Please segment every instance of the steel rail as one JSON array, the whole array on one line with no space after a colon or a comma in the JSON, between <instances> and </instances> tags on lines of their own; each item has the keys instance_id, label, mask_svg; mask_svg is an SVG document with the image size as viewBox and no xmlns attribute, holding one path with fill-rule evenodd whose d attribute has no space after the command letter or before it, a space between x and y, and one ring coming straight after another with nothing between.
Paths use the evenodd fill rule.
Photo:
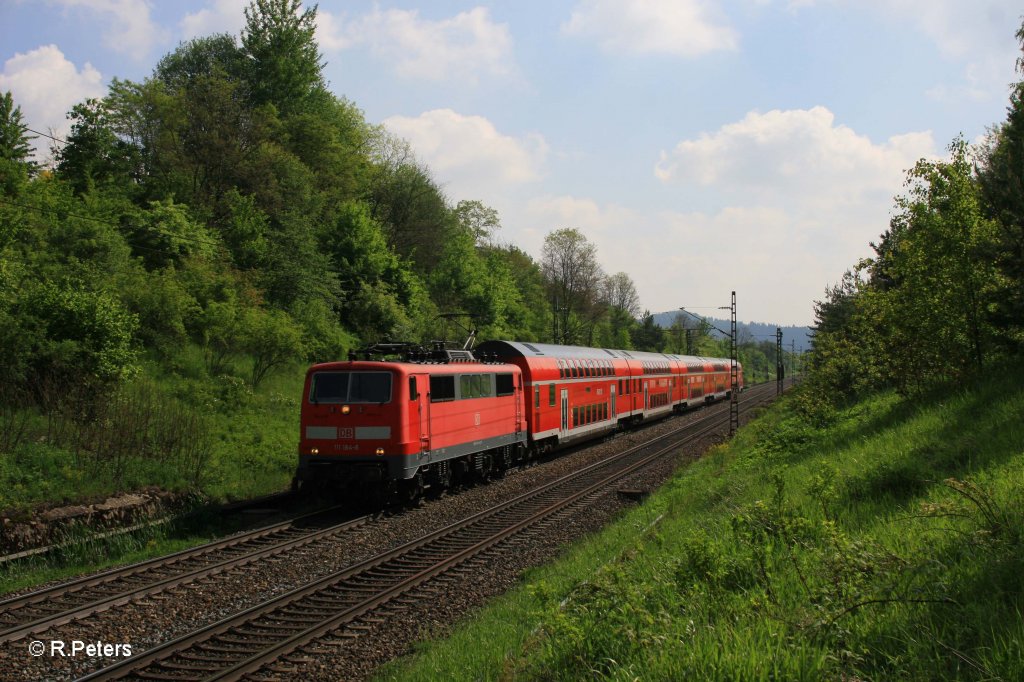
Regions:
<instances>
[{"instance_id":1,"label":"steel rail","mask_svg":"<svg viewBox=\"0 0 1024 682\"><path fill-rule=\"evenodd\" d=\"M36 632L90 616L137 599L279 554L365 524L372 516L365 516L323 528L304 528L295 523L328 514L331 510L323 510L181 551L61 584L0 602L0 619L8 620L22 611L48 611L47 615L17 622L0 629L0 644L17 640ZM166 570L176 571L190 562L202 562L222 552L228 554L227 558L167 575ZM103 589L113 587L120 581L129 582L128 589L105 593ZM155 579L140 586L132 583L148 574L155 574ZM52 608L62 600L76 602L67 608ZM90 590L97 590L99 594L90 595Z\"/></svg>"},{"instance_id":2,"label":"steel rail","mask_svg":"<svg viewBox=\"0 0 1024 682\"><path fill-rule=\"evenodd\" d=\"M203 674L202 679L236 679L282 657L405 593L551 516L570 507L686 443L706 435L724 424L726 414L716 413L691 422L674 431L610 457L396 548L142 653L86 676L83 680L115 679L135 673L152 664L171 669L169 673L147 672L142 676L158 678L177 678L189 672ZM556 501L545 501L546 495L589 474L613 465L684 432L689 432L680 440L676 440ZM514 519L498 530L470 536L470 545L452 539L459 531L470 531L516 506L527 506L527 518ZM237 662L227 660L233 654L246 654L241 649L252 639L254 627L264 639L280 640ZM366 598L332 611L330 602L340 599L330 591L343 589L345 581L351 581L350 589L356 593L369 593ZM203 662L192 655L188 664L163 664L194 645L215 653L214 660ZM413 554L420 550L440 556L421 568L423 560ZM307 624L311 612L328 610L323 617L316 615L314 625ZM400 577L381 588L372 584L390 580L389 572ZM228 647L208 643L223 635ZM284 639L272 631L273 626L285 631ZM257 621L262 618L279 625L260 625ZM540 501L541 508L530 510L528 504ZM429 551L434 543L450 545ZM300 601L314 596L302 608Z\"/></svg>"}]
</instances>

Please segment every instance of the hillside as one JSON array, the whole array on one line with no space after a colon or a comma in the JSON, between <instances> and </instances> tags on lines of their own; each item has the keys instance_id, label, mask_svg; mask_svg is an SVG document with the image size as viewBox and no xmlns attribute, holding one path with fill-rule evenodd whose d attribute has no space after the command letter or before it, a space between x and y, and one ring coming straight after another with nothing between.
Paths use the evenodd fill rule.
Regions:
<instances>
[{"instance_id":1,"label":"hillside","mask_svg":"<svg viewBox=\"0 0 1024 682\"><path fill-rule=\"evenodd\" d=\"M813 331L809 326L799 326L789 325L782 326L784 351L802 353L810 350ZM738 322L738 330L741 342L752 337L758 341L774 341L776 330L780 325L758 322ZM654 322L665 330L670 329L675 322L680 311L668 311L653 314ZM705 318L713 325L727 331L731 322L727 319L721 319L713 317ZM716 337L724 336L712 329L712 335ZM687 324L693 324L693 319L689 318Z\"/></svg>"},{"instance_id":2,"label":"hillside","mask_svg":"<svg viewBox=\"0 0 1024 682\"><path fill-rule=\"evenodd\" d=\"M601 534L571 549L559 563L530 574L526 583L458 629L451 638L426 645L419 654L384 671L382 679L577 679L581 671L613 679L1024 679L1024 491L1024 367L1017 363L986 374L985 380L959 386L946 385L915 401L885 391L838 411L828 424L812 423L801 413L802 397L791 396L675 478L648 501Z\"/></svg>"}]
</instances>

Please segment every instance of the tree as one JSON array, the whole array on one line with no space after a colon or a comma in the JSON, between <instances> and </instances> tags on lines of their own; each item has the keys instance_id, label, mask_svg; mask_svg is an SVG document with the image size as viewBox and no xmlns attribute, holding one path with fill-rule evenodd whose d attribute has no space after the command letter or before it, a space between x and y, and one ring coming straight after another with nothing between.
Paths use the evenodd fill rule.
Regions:
<instances>
[{"instance_id":1,"label":"tree","mask_svg":"<svg viewBox=\"0 0 1024 682\"><path fill-rule=\"evenodd\" d=\"M928 378L982 367L992 330L985 319L984 308L995 274L991 260L986 256L995 240L995 225L981 214L978 188L971 174L967 144L959 138L949 145L950 162L919 161L908 174L908 194L897 199L897 212L892 219L886 265L894 285L888 290L873 290L867 299L885 334L884 342L894 379L902 388L915 387Z\"/></svg>"},{"instance_id":2,"label":"tree","mask_svg":"<svg viewBox=\"0 0 1024 682\"><path fill-rule=\"evenodd\" d=\"M289 315L281 311L256 308L248 311L244 318L242 346L253 357L253 364L251 372L251 386L255 389L272 370L302 355L304 351L301 329Z\"/></svg>"},{"instance_id":3,"label":"tree","mask_svg":"<svg viewBox=\"0 0 1024 682\"><path fill-rule=\"evenodd\" d=\"M151 202L148 210L140 212L125 227L131 245L148 269L152 270L179 263L186 258L199 256L211 257L219 243L203 227L192 220L184 206L169 200L165 202Z\"/></svg>"},{"instance_id":4,"label":"tree","mask_svg":"<svg viewBox=\"0 0 1024 682\"><path fill-rule=\"evenodd\" d=\"M194 39L180 44L176 50L160 59L154 71L154 78L160 81L172 92L184 90L201 78L226 77L233 81L242 82L246 72L246 56L236 43L234 37L228 34L215 34Z\"/></svg>"},{"instance_id":5,"label":"tree","mask_svg":"<svg viewBox=\"0 0 1024 682\"><path fill-rule=\"evenodd\" d=\"M33 154L31 141L37 137L28 135L27 127L23 122L20 107L14 106L12 95L8 90L0 99L0 189L6 194L13 194L16 187L20 186L36 169L36 165L30 160Z\"/></svg>"},{"instance_id":6,"label":"tree","mask_svg":"<svg viewBox=\"0 0 1024 682\"><path fill-rule=\"evenodd\" d=\"M549 304L545 291L545 284L539 264L525 252L514 245L484 247L488 270L496 270L500 268L509 274L508 286L514 290L515 296L511 298L505 308L504 324L507 337L529 341L542 339L548 337L550 326L548 322Z\"/></svg>"},{"instance_id":7,"label":"tree","mask_svg":"<svg viewBox=\"0 0 1024 682\"><path fill-rule=\"evenodd\" d=\"M394 165L379 163L369 176L368 200L373 216L384 228L390 244L397 254L415 264L418 273L426 276L441 257L445 247L445 237L453 220L448 204L441 190L430 176L428 168L407 160Z\"/></svg>"},{"instance_id":8,"label":"tree","mask_svg":"<svg viewBox=\"0 0 1024 682\"><path fill-rule=\"evenodd\" d=\"M307 110L316 99L323 97L326 90L322 75L323 62L315 39L317 6L301 11L301 0L253 0L245 10L246 25L242 33L242 47L248 62L247 75L252 103L256 106L271 104L284 116Z\"/></svg>"},{"instance_id":9,"label":"tree","mask_svg":"<svg viewBox=\"0 0 1024 682\"><path fill-rule=\"evenodd\" d=\"M477 247L491 244L494 234L501 226L500 219L497 211L476 200L462 200L457 205L453 212L458 224L472 236Z\"/></svg>"},{"instance_id":10,"label":"tree","mask_svg":"<svg viewBox=\"0 0 1024 682\"><path fill-rule=\"evenodd\" d=\"M94 391L129 377L136 372L137 350L134 346L134 335L138 326L137 317L126 310L115 297L103 292L90 291L73 280L60 283L46 282L30 288L14 306L14 314L24 335L31 340L29 364L31 381L52 381L59 386L81 386Z\"/></svg>"},{"instance_id":11,"label":"tree","mask_svg":"<svg viewBox=\"0 0 1024 682\"><path fill-rule=\"evenodd\" d=\"M69 182L77 194L84 194L95 187L105 187L119 190L127 194L135 187L134 183L139 179L140 161L139 149L118 137L113 125L107 104L100 100L90 99L85 102L75 105L68 117L74 122L66 143L56 154L58 172Z\"/></svg>"},{"instance_id":12,"label":"tree","mask_svg":"<svg viewBox=\"0 0 1024 682\"><path fill-rule=\"evenodd\" d=\"M283 120L278 142L315 172L314 179L317 189L327 195L331 203L340 203L359 197L369 166L366 150L372 133L360 110L347 100L331 97L311 111L294 114Z\"/></svg>"},{"instance_id":13,"label":"tree","mask_svg":"<svg viewBox=\"0 0 1024 682\"><path fill-rule=\"evenodd\" d=\"M653 352L661 352L664 345L664 330L655 322L653 314L648 311L644 311L640 324L634 332L633 339L635 346L638 350Z\"/></svg>"},{"instance_id":14,"label":"tree","mask_svg":"<svg viewBox=\"0 0 1024 682\"><path fill-rule=\"evenodd\" d=\"M1016 83L1012 90L1006 120L992 130L979 155L978 180L986 214L997 221L997 241L992 255L1001 277L993 291L990 304L1001 341L1020 347L1024 345L1024 81ZM1024 53L1024 22L1015 34ZM1017 62L1017 72L1024 76L1024 55Z\"/></svg>"},{"instance_id":15,"label":"tree","mask_svg":"<svg viewBox=\"0 0 1024 682\"><path fill-rule=\"evenodd\" d=\"M559 331L555 342L578 343L582 341L585 324L593 307L598 300L603 273L596 259L596 249L578 229L564 228L551 233L546 237L542 251L541 267L547 287L554 318L554 326Z\"/></svg>"},{"instance_id":16,"label":"tree","mask_svg":"<svg viewBox=\"0 0 1024 682\"><path fill-rule=\"evenodd\" d=\"M608 320L609 338L604 341L604 345L627 349L632 347L631 330L635 325L635 321L641 314L640 299L632 279L624 272L618 272L606 278L603 283L603 291L602 298L606 301L608 308Z\"/></svg>"}]
</instances>

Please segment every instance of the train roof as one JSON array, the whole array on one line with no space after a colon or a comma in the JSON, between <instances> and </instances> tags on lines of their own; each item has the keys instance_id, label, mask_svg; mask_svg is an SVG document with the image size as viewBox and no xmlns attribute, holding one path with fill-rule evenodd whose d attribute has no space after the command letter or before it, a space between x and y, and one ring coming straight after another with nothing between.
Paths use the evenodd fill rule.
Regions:
<instances>
[{"instance_id":1,"label":"train roof","mask_svg":"<svg viewBox=\"0 0 1024 682\"><path fill-rule=\"evenodd\" d=\"M503 359L518 357L528 358L599 359L606 360L610 359L629 360L644 362L662 362L668 359L688 365L715 363L729 363L729 358L715 358L626 350L622 350L515 341L496 340L482 343L476 349L482 353L492 353Z\"/></svg>"},{"instance_id":2,"label":"train roof","mask_svg":"<svg viewBox=\"0 0 1024 682\"><path fill-rule=\"evenodd\" d=\"M437 363L416 363L394 360L355 360L353 361L337 361L314 364L307 371L311 373L318 371L390 371L402 374L455 374L468 373L520 371L515 365L475 361L469 362Z\"/></svg>"}]
</instances>

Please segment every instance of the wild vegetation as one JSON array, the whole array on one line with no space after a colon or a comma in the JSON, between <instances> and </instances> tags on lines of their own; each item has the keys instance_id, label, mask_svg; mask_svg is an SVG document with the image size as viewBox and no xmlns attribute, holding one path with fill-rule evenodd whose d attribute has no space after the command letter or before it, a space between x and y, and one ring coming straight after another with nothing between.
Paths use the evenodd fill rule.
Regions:
<instances>
[{"instance_id":1,"label":"wild vegetation","mask_svg":"<svg viewBox=\"0 0 1024 682\"><path fill-rule=\"evenodd\" d=\"M143 82L114 79L105 98L81 102L70 111L71 134L51 141L51 161L34 159L33 134L9 92L0 97L0 354L0 508L152 484L239 496L285 485L294 449L297 396L302 369L310 362L341 358L352 348L382 340L422 342L465 335L439 313L465 313L482 337L643 347L636 288L624 272L607 277L597 265L594 248L579 231L565 227L549 234L541 262L498 238L498 212L476 200L447 197L406 143L367 121L355 104L328 91L314 34L315 7L304 9L298 0L256 0L248 6L242 35L214 35L191 40L163 57ZM223 485L226 469L252 470L252 459L261 462L259 480Z\"/></svg>"},{"instance_id":2,"label":"wild vegetation","mask_svg":"<svg viewBox=\"0 0 1024 682\"><path fill-rule=\"evenodd\" d=\"M1024 81L1013 85L1006 120L991 129L985 143L973 148L960 138L950 143L946 160L921 160L906 174L905 193L896 200L890 225L873 248L876 256L856 263L816 306L816 329L809 385L804 393L804 404L811 415L824 422L831 418L831 410L866 391L892 386L905 395L921 394L936 381L970 378L999 357L1020 355L1024 340ZM1016 34L1024 48L1024 25ZM1024 56L1016 64L1024 77Z\"/></svg>"},{"instance_id":3,"label":"wild vegetation","mask_svg":"<svg viewBox=\"0 0 1024 682\"><path fill-rule=\"evenodd\" d=\"M827 428L809 422L796 396L789 396L737 434L736 440L716 448L606 530L570 549L558 563L533 570L523 584L462 624L450 637L421 645L418 653L379 672L378 679L528 679L891 680L1016 680L1024 677L1024 535L1024 448L1024 368L1019 361L999 367L989 378L941 385L911 402L891 388L836 412Z\"/></svg>"},{"instance_id":4,"label":"wild vegetation","mask_svg":"<svg viewBox=\"0 0 1024 682\"><path fill-rule=\"evenodd\" d=\"M816 305L816 336L799 388L724 445L717 447L609 529L571 549L559 563L530 573L525 583L443 639L423 645L417 655L382 670L380 679L559 679L874 680L1017 680L1024 676L1024 387L1024 84L1013 87L1006 121L994 127L986 143L975 149L956 138L945 160L921 160L912 168L873 258L857 263ZM1017 34L1024 50L1024 24Z\"/></svg>"},{"instance_id":5,"label":"wild vegetation","mask_svg":"<svg viewBox=\"0 0 1024 682\"><path fill-rule=\"evenodd\" d=\"M152 484L237 496L286 486L294 448L296 416L293 402L306 364L345 357L348 350L381 340L423 342L464 337L463 327L477 327L480 336L668 351L671 341L641 307L634 284L626 273L605 274L597 263L595 247L575 228L553 229L538 260L499 238L500 216L477 199L447 197L405 141L368 122L355 104L328 91L314 34L316 8L303 8L300 0L253 0L241 36L215 35L190 40L162 58L143 82L113 79L106 97L78 103L69 113L70 135L50 140L52 158L43 164L33 155L34 134L9 92L0 97L0 361L0 509ZM720 355L722 347L693 324L692 351ZM256 480L224 484L226 469L250 470L252 459L263 463ZM774 363L752 348L750 362L763 364L765 376ZM463 313L460 327L441 313Z\"/></svg>"}]
</instances>

